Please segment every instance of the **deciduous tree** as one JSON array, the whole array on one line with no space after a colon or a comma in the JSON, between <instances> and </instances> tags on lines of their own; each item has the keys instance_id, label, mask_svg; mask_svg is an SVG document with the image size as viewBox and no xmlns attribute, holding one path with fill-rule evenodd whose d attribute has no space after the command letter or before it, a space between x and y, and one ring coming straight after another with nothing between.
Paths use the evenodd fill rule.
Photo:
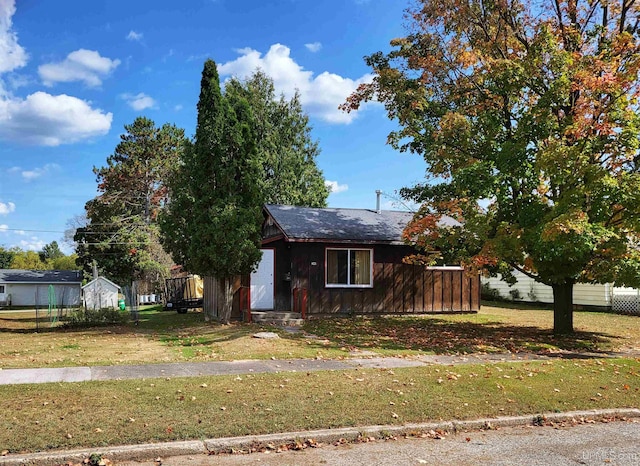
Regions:
<instances>
[{"instance_id":1,"label":"deciduous tree","mask_svg":"<svg viewBox=\"0 0 640 466\"><path fill-rule=\"evenodd\" d=\"M0 269L6 269L10 268L15 253L16 252L11 249L7 249L4 247L0 247Z\"/></svg>"},{"instance_id":2,"label":"deciduous tree","mask_svg":"<svg viewBox=\"0 0 640 466\"><path fill-rule=\"evenodd\" d=\"M91 272L93 261L97 260L100 269L109 277L119 283L128 283L134 279L145 279L158 283L167 273L172 261L159 245L157 219L158 213L166 204L168 192L166 180L177 165L185 143L184 131L174 125L166 124L158 128L152 120L140 116L131 125L125 125L125 131L112 155L107 157L107 166L93 169L97 177L99 195L85 205L88 224L77 229L74 238L80 262L87 273Z\"/></svg>"},{"instance_id":3,"label":"deciduous tree","mask_svg":"<svg viewBox=\"0 0 640 466\"><path fill-rule=\"evenodd\" d=\"M639 12L634 0L591 1L575 0L542 1L422 0L408 12L410 34L392 42L393 50L386 54L379 52L365 58L376 74L372 83L361 86L344 107L354 109L362 102L373 98L383 102L390 118L396 119L401 128L389 135L389 142L397 148L422 154L428 165L428 180L423 184L403 190L405 197L421 202L423 207L405 233L407 238L425 251L439 250L445 259L508 275L512 267L553 288L555 333L573 332L572 291L575 282L614 282L619 285L640 286L640 252L638 239L640 212L640 179L638 159L638 71L640 67ZM462 227L437 227L437 220L446 214L463 221ZM436 259L426 254L421 259L430 262Z\"/></svg>"}]
</instances>

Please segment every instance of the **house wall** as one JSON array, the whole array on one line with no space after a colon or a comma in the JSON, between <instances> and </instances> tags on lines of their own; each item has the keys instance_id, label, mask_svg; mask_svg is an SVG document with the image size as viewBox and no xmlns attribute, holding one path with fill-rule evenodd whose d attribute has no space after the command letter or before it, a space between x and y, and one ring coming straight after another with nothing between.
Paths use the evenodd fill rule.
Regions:
<instances>
[{"instance_id":1,"label":"house wall","mask_svg":"<svg viewBox=\"0 0 640 466\"><path fill-rule=\"evenodd\" d=\"M12 306L33 306L46 307L49 303L49 284L18 284L6 283L6 294L10 295L11 303ZM55 284L54 288L56 300L56 306L80 306L81 289L80 284Z\"/></svg>"},{"instance_id":2,"label":"house wall","mask_svg":"<svg viewBox=\"0 0 640 466\"><path fill-rule=\"evenodd\" d=\"M82 289L83 300L85 309L117 308L118 303L118 288L111 284L103 280L98 279L98 281L90 284Z\"/></svg>"},{"instance_id":3,"label":"house wall","mask_svg":"<svg viewBox=\"0 0 640 466\"><path fill-rule=\"evenodd\" d=\"M512 286L501 280L501 276L495 277L482 277L481 281L499 292L501 296L507 299L512 299L511 290L517 290L519 295L516 301L549 303L553 303L553 292L550 286L542 284L523 274L515 270L514 275L518 281ZM579 283L574 285L573 292L573 297L574 305L599 308L610 308L612 288L610 284L583 284Z\"/></svg>"},{"instance_id":4,"label":"house wall","mask_svg":"<svg viewBox=\"0 0 640 466\"><path fill-rule=\"evenodd\" d=\"M407 246L350 244L349 248L373 248L373 288L326 288L325 283L325 248L330 247L346 247L346 244L290 243L291 265L291 289L298 288L307 290L307 311L309 315L342 314L436 313L445 312L465 312L478 311L480 304L480 282L478 276L469 277L461 269L431 269L402 263L402 258L415 251ZM284 296L278 301L284 302Z\"/></svg>"}]
</instances>

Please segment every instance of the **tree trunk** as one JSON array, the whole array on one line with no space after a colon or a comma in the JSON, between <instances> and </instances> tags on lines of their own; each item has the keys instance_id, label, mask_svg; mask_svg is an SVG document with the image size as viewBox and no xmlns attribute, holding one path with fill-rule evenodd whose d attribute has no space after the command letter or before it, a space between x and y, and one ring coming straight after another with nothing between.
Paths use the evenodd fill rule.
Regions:
<instances>
[{"instance_id":1,"label":"tree trunk","mask_svg":"<svg viewBox=\"0 0 640 466\"><path fill-rule=\"evenodd\" d=\"M567 282L565 283L552 285L554 301L554 334L559 335L573 333L573 282Z\"/></svg>"},{"instance_id":2,"label":"tree trunk","mask_svg":"<svg viewBox=\"0 0 640 466\"><path fill-rule=\"evenodd\" d=\"M220 318L221 323L228 324L230 321L232 311L233 301L233 278L225 278L223 281L223 303L222 312Z\"/></svg>"}]
</instances>

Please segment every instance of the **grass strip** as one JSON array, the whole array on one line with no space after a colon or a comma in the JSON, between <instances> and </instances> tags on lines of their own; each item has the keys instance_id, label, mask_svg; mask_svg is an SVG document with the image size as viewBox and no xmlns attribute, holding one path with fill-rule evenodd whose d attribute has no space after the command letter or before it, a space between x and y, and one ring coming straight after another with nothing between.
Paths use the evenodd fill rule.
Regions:
<instances>
[{"instance_id":1,"label":"grass strip","mask_svg":"<svg viewBox=\"0 0 640 466\"><path fill-rule=\"evenodd\" d=\"M435 421L588 409L636 407L640 405L640 361L631 359L507 363L457 366L435 366L389 370L365 369L348 371L207 377L35 385L6 386L0 387L0 450L19 453L78 447L97 447L163 441L210 438L325 428Z\"/></svg>"}]
</instances>

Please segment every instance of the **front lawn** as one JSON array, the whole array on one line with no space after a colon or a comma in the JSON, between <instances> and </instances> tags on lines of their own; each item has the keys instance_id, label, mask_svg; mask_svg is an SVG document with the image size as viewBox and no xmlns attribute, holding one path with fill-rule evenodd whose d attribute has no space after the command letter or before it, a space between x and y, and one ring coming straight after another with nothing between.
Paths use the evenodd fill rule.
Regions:
<instances>
[{"instance_id":1,"label":"front lawn","mask_svg":"<svg viewBox=\"0 0 640 466\"><path fill-rule=\"evenodd\" d=\"M556 339L552 333L553 320L552 311L532 308L483 306L479 314L440 315L367 318L361 317L313 320L306 323L300 332L294 333L261 325L236 323L229 325L206 323L202 313L193 312L183 315L162 311L156 306L141 310L138 325L131 323L102 327L72 329L61 327L59 322L52 327L49 321L41 321L36 332L35 316L28 313L0 312L0 368L49 367L250 359L337 358L373 353L385 356L409 356L419 354L458 354L476 352L553 352L562 350L599 352L608 351L625 351L640 352L640 317L586 312L575 312L576 335ZM256 339L251 335L263 330L274 331L280 335L279 339L268 340Z\"/></svg>"},{"instance_id":2,"label":"front lawn","mask_svg":"<svg viewBox=\"0 0 640 466\"><path fill-rule=\"evenodd\" d=\"M358 318L330 320L315 320L305 324L305 330L328 339L337 347L364 348L384 354L392 354L421 351L438 354L522 352L588 351L593 352L619 351L640 353L640 316L631 316L594 312L575 312L574 317L576 334L569 336L555 337L552 332L553 326L553 311L546 309L508 304L503 306L483 305L478 314L466 314L372 318Z\"/></svg>"},{"instance_id":3,"label":"front lawn","mask_svg":"<svg viewBox=\"0 0 640 466\"><path fill-rule=\"evenodd\" d=\"M0 449L13 453L67 448L112 446L123 444L209 438L324 428L411 423L508 415L518 415L600 408L637 407L640 403L640 361L631 359L530 362L453 366L435 366L387 370L374 369L277 374L254 374L230 376L7 386L0 387Z\"/></svg>"}]
</instances>

